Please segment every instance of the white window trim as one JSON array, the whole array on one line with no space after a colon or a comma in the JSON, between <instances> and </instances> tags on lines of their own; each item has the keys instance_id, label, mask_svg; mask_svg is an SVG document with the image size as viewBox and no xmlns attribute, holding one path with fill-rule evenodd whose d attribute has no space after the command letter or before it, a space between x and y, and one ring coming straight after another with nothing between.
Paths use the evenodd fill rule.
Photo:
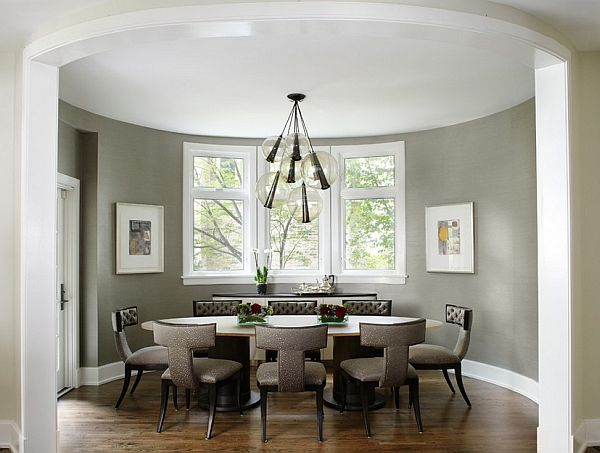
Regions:
<instances>
[{"instance_id":1,"label":"white window trim","mask_svg":"<svg viewBox=\"0 0 600 453\"><path fill-rule=\"evenodd\" d=\"M332 238L338 238L331 241L332 246L331 255L338 258L332 262L332 272L336 277L337 283L367 283L406 284L406 231L405 200L405 142L400 142L360 145L332 146L332 152L340 166L340 172L339 183L333 186L335 192L332 195L332 223ZM343 270L344 248L342 243L344 229L343 206L344 200L355 198L358 193L362 198L367 190L370 196L389 196L391 191L395 193L395 270ZM344 171L343 158L382 156L391 154L395 156L395 188L349 189L344 187Z\"/></svg>"},{"instance_id":2,"label":"white window trim","mask_svg":"<svg viewBox=\"0 0 600 453\"><path fill-rule=\"evenodd\" d=\"M253 194L256 181L256 158L257 150L255 146L238 146L205 144L184 142L183 147L183 265L183 274L182 278L184 285L210 284L243 284L253 280L254 271L250 250L257 241L255 228L252 227L257 224L256 217L256 202ZM192 169L194 156L211 156L243 158L244 162L243 186L241 190L235 189L222 190L224 197L242 199L244 200L244 217L243 230L245 249L242 270L227 272L206 272L193 270L193 199L207 189L193 188L193 174Z\"/></svg>"},{"instance_id":3,"label":"white window trim","mask_svg":"<svg viewBox=\"0 0 600 453\"><path fill-rule=\"evenodd\" d=\"M405 284L406 274L405 187L405 142L399 142L364 145L351 145L314 148L318 151L331 152L340 166L340 176L328 191L320 191L324 205L319 220L319 269L311 271L285 270L271 269L268 280L272 283L310 283L329 274L336 274L336 284L347 283L366 283ZM247 284L253 282L255 270L250 248L256 248L262 251L269 247L268 210L260 206L253 193L258 174L268 172L268 163L256 158L259 151L256 146L240 146L216 145L184 142L183 151L183 285L220 284ZM343 189L343 158L385 155L395 154L395 193L396 225L395 239L395 270L342 270L343 248L341 241L343 237L342 196L352 197L353 189ZM246 249L244 255L244 270L232 272L207 272L193 271L193 201L194 196L192 163L194 155L217 155L221 157L240 157L241 153L244 157L244 189L237 192L236 198L245 198L244 242ZM381 188L370 191L372 195L389 194L390 188Z\"/></svg>"}]
</instances>

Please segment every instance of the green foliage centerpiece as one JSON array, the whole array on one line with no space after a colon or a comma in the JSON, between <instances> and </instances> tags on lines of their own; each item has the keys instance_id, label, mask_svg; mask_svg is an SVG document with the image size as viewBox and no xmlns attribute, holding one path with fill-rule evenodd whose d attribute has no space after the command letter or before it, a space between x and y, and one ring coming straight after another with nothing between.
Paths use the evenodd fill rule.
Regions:
<instances>
[{"instance_id":1,"label":"green foliage centerpiece","mask_svg":"<svg viewBox=\"0 0 600 453\"><path fill-rule=\"evenodd\" d=\"M268 323L268 317L272 314L273 310L271 306L263 306L257 303L250 304L242 303L232 308L232 312L237 315L237 324L245 324Z\"/></svg>"},{"instance_id":2,"label":"green foliage centerpiece","mask_svg":"<svg viewBox=\"0 0 600 453\"><path fill-rule=\"evenodd\" d=\"M339 323L346 324L348 321L348 315L352 313L352 310L348 308L347 304L338 305L328 304L320 304L315 310L317 314L318 322L323 323Z\"/></svg>"}]
</instances>

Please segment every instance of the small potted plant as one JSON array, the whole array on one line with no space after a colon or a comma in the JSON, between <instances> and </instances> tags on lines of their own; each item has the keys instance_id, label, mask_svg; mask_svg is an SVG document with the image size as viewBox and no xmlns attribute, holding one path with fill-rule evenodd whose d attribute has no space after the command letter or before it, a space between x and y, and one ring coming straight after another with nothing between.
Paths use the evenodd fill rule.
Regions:
<instances>
[{"instance_id":1,"label":"small potted plant","mask_svg":"<svg viewBox=\"0 0 600 453\"><path fill-rule=\"evenodd\" d=\"M323 323L335 323L348 324L348 315L352 313L352 310L348 308L347 304L338 305L328 304L320 304L315 310L317 314L318 322Z\"/></svg>"},{"instance_id":2,"label":"small potted plant","mask_svg":"<svg viewBox=\"0 0 600 453\"><path fill-rule=\"evenodd\" d=\"M271 306L264 306L257 303L250 304L242 303L233 307L232 310L233 314L237 315L237 324L245 324L268 323L268 317L272 314L273 310Z\"/></svg>"},{"instance_id":3,"label":"small potted plant","mask_svg":"<svg viewBox=\"0 0 600 453\"><path fill-rule=\"evenodd\" d=\"M259 265L258 249L252 249L254 256L256 269L256 273L253 279L256 281L257 289L258 294L266 294L267 288L267 281L272 252L269 248L265 250L266 260L266 264L262 266Z\"/></svg>"}]
</instances>

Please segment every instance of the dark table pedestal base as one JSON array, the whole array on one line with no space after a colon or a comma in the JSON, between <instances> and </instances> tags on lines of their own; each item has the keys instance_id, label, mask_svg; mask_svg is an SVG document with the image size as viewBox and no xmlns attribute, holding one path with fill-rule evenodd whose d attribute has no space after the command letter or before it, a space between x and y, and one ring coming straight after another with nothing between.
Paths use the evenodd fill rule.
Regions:
<instances>
[{"instance_id":1,"label":"dark table pedestal base","mask_svg":"<svg viewBox=\"0 0 600 453\"><path fill-rule=\"evenodd\" d=\"M238 410L237 402L234 389L233 395L218 395L217 400L217 405L216 410L219 412L237 412ZM251 390L250 393L242 394L241 403L242 410L250 409L257 406L260 402L260 394ZM209 410L209 405L208 394L206 392L200 396L198 403L201 408Z\"/></svg>"},{"instance_id":2,"label":"dark table pedestal base","mask_svg":"<svg viewBox=\"0 0 600 453\"><path fill-rule=\"evenodd\" d=\"M341 395L336 395L334 391L326 391L324 394L324 404L335 409L340 409L342 400ZM362 411L362 405L360 395L347 395L345 411ZM373 392L373 395L369 397L369 410L373 410L378 409L384 406L386 402L385 400L385 396L377 392Z\"/></svg>"}]
</instances>

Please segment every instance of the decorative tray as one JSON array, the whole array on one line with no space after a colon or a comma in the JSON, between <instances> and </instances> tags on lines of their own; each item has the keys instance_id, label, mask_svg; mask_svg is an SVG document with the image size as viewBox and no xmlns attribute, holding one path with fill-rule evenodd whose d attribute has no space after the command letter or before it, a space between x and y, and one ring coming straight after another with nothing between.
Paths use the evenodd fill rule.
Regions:
<instances>
[{"instance_id":1,"label":"decorative tray","mask_svg":"<svg viewBox=\"0 0 600 453\"><path fill-rule=\"evenodd\" d=\"M335 291L335 287L332 287L327 289L315 287L309 287L305 288L297 287L293 287L292 290L295 294L302 295L312 295L327 294L331 294Z\"/></svg>"}]
</instances>

